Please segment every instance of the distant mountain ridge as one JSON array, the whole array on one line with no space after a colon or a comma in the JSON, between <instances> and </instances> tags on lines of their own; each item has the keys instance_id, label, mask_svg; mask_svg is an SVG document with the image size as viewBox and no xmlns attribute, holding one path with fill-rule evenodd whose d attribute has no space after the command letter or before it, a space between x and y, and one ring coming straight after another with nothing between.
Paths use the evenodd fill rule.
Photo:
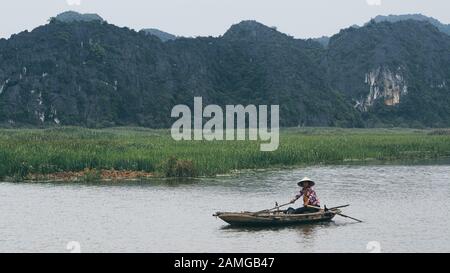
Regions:
<instances>
[{"instance_id":1,"label":"distant mountain ridge","mask_svg":"<svg viewBox=\"0 0 450 273\"><path fill-rule=\"evenodd\" d=\"M158 29L150 28L146 29L142 29L141 31L145 32L146 34L153 35L159 38L161 41L166 42L168 41L177 39L178 37L172 34L162 31Z\"/></svg>"},{"instance_id":2,"label":"distant mountain ridge","mask_svg":"<svg viewBox=\"0 0 450 273\"><path fill-rule=\"evenodd\" d=\"M281 126L383 127L387 126L416 127L450 127L450 37L425 20L402 20L393 23L372 21L364 26L344 29L330 38L327 48L313 40L296 39L255 21L245 21L234 25L221 37L178 38L168 43L157 36L120 27L98 20L53 20L47 25L0 40L0 124L4 126L17 126L76 125L92 127L135 125L167 129L173 122L170 113L173 106L179 104L193 105L193 96L202 96L204 104L265 104L280 104Z\"/></svg>"},{"instance_id":3,"label":"distant mountain ridge","mask_svg":"<svg viewBox=\"0 0 450 273\"><path fill-rule=\"evenodd\" d=\"M58 14L54 19L59 21L68 23L78 21L82 22L99 21L104 21L102 17L97 14L88 14L90 13L83 14L73 11L69 11Z\"/></svg>"},{"instance_id":4,"label":"distant mountain ridge","mask_svg":"<svg viewBox=\"0 0 450 273\"><path fill-rule=\"evenodd\" d=\"M446 34L450 35L450 24L443 24L437 19L420 14L407 14L403 15L381 15L377 16L371 20L378 23L383 22L387 22L394 23L402 21L411 20L419 21L428 22L436 27L441 31ZM327 36L320 37L311 39L318 42L324 46L327 47L329 43L331 37ZM350 27L352 28L359 28L360 26L355 24ZM369 22L364 25L370 24Z\"/></svg>"},{"instance_id":5,"label":"distant mountain ridge","mask_svg":"<svg viewBox=\"0 0 450 273\"><path fill-rule=\"evenodd\" d=\"M323 36L318 38L313 38L312 40L317 42L324 46L325 47L327 47L329 43L330 39L331 38L327 36Z\"/></svg>"},{"instance_id":6,"label":"distant mountain ridge","mask_svg":"<svg viewBox=\"0 0 450 273\"><path fill-rule=\"evenodd\" d=\"M400 15L376 16L373 20L376 22L389 22L393 23L401 21L410 20L423 21L428 22L435 26L436 27L441 31L449 35L450 35L450 24L444 24L442 23L438 20L434 18L430 17L420 14L407 14L405 15Z\"/></svg>"}]
</instances>

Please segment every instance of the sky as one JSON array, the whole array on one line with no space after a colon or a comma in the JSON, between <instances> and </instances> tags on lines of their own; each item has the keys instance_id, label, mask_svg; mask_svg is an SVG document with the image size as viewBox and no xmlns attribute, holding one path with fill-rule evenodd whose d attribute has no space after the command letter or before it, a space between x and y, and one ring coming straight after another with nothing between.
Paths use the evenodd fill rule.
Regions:
<instances>
[{"instance_id":1,"label":"sky","mask_svg":"<svg viewBox=\"0 0 450 273\"><path fill-rule=\"evenodd\" d=\"M156 28L180 36L194 37L199 36L220 36L232 25L244 20L256 20L270 27L274 26L280 31L298 38L311 38L336 34L341 29L356 24L361 25L378 15L421 13L428 16L434 17L444 23L450 23L450 0L444 0L125 0L0 0L1 13L0 20L0 38L7 38L11 35L26 30L31 30L40 25L46 24L49 18L67 10L72 10L84 13L97 13L110 23L120 26L125 26L137 30L144 28Z\"/></svg>"}]
</instances>

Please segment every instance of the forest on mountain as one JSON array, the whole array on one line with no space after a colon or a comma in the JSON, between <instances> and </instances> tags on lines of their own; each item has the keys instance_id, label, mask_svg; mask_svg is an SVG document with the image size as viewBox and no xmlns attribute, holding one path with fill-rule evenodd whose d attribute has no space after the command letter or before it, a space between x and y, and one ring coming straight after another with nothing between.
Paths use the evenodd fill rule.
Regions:
<instances>
[{"instance_id":1,"label":"forest on mountain","mask_svg":"<svg viewBox=\"0 0 450 273\"><path fill-rule=\"evenodd\" d=\"M156 128L169 128L174 121L170 116L172 107L178 104L192 105L194 96L202 96L204 104L233 104L280 105L281 125L286 127L303 126L375 127L450 127L450 37L428 21L414 20L402 20L394 22L372 21L361 27L350 27L331 37L327 46L311 39L307 40L296 39L255 21L244 21L232 26L223 36L188 38L178 37L162 40L154 32L135 31L125 27L118 27L91 15L92 20L85 20L52 18L48 24L0 40L0 125L5 126L43 126L74 125L90 127L141 126Z\"/></svg>"}]
</instances>

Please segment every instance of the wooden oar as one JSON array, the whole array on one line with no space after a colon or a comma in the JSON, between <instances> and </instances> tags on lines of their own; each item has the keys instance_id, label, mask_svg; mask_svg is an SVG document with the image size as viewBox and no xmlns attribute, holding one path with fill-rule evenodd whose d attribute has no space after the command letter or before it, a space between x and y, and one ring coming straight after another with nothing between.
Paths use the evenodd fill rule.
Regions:
<instances>
[{"instance_id":1,"label":"wooden oar","mask_svg":"<svg viewBox=\"0 0 450 273\"><path fill-rule=\"evenodd\" d=\"M260 211L252 213L253 214L259 214L264 212L268 212L273 210L278 209L285 206L292 204L291 202L285 204L278 206L277 206L273 208Z\"/></svg>"},{"instance_id":2,"label":"wooden oar","mask_svg":"<svg viewBox=\"0 0 450 273\"><path fill-rule=\"evenodd\" d=\"M338 213L332 212L340 216L354 220L361 223L364 221L348 216L341 213Z\"/></svg>"},{"instance_id":3,"label":"wooden oar","mask_svg":"<svg viewBox=\"0 0 450 273\"><path fill-rule=\"evenodd\" d=\"M340 216L354 220L361 223L364 221L348 216L341 213L339 213L335 211L332 211L330 212ZM317 207L311 206L306 206L310 208L318 209ZM328 209L328 211L332 210L332 209L336 209L338 208L333 208L331 209Z\"/></svg>"},{"instance_id":4,"label":"wooden oar","mask_svg":"<svg viewBox=\"0 0 450 273\"><path fill-rule=\"evenodd\" d=\"M346 205L338 206L337 207L327 208L327 210L331 210L336 209L348 207L351 205L349 204Z\"/></svg>"}]
</instances>

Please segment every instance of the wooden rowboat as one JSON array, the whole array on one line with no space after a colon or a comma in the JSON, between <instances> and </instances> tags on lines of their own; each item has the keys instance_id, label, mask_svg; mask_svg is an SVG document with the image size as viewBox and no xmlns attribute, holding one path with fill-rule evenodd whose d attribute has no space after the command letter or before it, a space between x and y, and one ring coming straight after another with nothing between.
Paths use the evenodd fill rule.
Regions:
<instances>
[{"instance_id":1,"label":"wooden rowboat","mask_svg":"<svg viewBox=\"0 0 450 273\"><path fill-rule=\"evenodd\" d=\"M285 214L284 211L278 211L261 213L245 212L218 212L213 215L219 218L229 224L233 226L268 226L291 225L296 225L313 223L330 221L338 214L342 212L338 209L334 209L325 211L323 209L317 212L301 214Z\"/></svg>"}]
</instances>

